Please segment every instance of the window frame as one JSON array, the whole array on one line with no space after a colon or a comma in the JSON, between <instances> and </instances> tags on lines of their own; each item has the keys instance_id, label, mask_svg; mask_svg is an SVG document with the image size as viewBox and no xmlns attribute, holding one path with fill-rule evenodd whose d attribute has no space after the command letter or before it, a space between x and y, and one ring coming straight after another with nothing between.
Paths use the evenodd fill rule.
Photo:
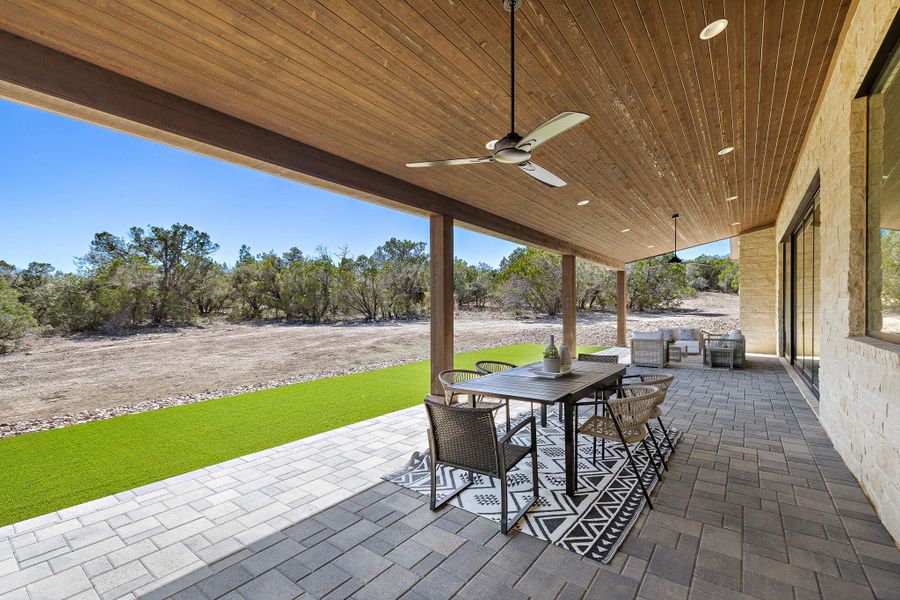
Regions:
<instances>
[{"instance_id":1,"label":"window frame","mask_svg":"<svg viewBox=\"0 0 900 600\"><path fill-rule=\"evenodd\" d=\"M869 208L870 194L870 175L869 171L870 157L869 116L870 108L868 98L873 95L894 67L900 69L900 40L898 36L900 21L899 16L891 27L893 35L887 36L878 58L867 76L866 105L866 151L865 230L865 287L864 291L865 319L865 336L895 344L900 344L900 333L896 333L870 329L870 318L869 258L873 242L870 238Z\"/></svg>"}]
</instances>

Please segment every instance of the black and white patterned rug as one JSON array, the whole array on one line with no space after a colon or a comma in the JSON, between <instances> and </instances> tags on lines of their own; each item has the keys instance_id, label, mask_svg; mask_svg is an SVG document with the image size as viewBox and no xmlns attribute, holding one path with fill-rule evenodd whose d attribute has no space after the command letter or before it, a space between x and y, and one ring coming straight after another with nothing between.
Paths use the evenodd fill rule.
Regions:
<instances>
[{"instance_id":1,"label":"black and white patterned rug","mask_svg":"<svg viewBox=\"0 0 900 600\"><path fill-rule=\"evenodd\" d=\"M558 420L555 410L550 409L547 428L537 427L538 461L538 474L540 482L540 499L517 524L515 529L602 562L609 561L635 522L646 501L621 443L606 442L606 459L602 459L598 440L597 463L593 464L591 438L578 435L578 493L573 499L565 494L564 429ZM475 473L474 483L447 503L500 523L499 480ZM430 483L428 449L415 453L406 467L383 477L387 480L428 496ZM531 466L530 457L524 459L508 474L510 498L509 517L532 499ZM438 500L467 481L468 472L448 467L440 467L437 474ZM648 491L653 491L658 479L641 444L629 446ZM652 430L666 461L671 452L661 430L656 426ZM526 428L515 438L517 443L527 446L530 442L530 430ZM670 426L668 432L673 444L677 444L681 432ZM529 415L525 413L512 420L514 424ZM655 449L648 437L647 443L655 457ZM498 424L498 431L505 430L504 426Z\"/></svg>"}]
</instances>

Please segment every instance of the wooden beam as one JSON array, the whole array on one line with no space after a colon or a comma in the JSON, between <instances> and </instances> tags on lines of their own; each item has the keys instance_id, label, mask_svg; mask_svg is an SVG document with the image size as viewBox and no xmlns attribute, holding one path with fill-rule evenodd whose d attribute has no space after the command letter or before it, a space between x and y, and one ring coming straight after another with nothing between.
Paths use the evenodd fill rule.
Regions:
<instances>
[{"instance_id":1,"label":"wooden beam","mask_svg":"<svg viewBox=\"0 0 900 600\"><path fill-rule=\"evenodd\" d=\"M626 325L627 293L626 270L618 270L616 273L617 295L617 330L616 345L620 347L625 347L627 334Z\"/></svg>"},{"instance_id":2,"label":"wooden beam","mask_svg":"<svg viewBox=\"0 0 900 600\"><path fill-rule=\"evenodd\" d=\"M7 32L0 30L0 96L223 160L354 197L421 215L443 214L480 231L491 233L507 239L557 252L572 254L611 268L621 267L621 262L466 203L397 178L159 89Z\"/></svg>"},{"instance_id":3,"label":"wooden beam","mask_svg":"<svg viewBox=\"0 0 900 600\"><path fill-rule=\"evenodd\" d=\"M431 394L443 394L443 390L437 375L443 370L453 368L454 352L454 326L453 259L454 254L453 243L453 219L445 215L431 215L430 220L430 299L431 317L430 321L431 369Z\"/></svg>"},{"instance_id":4,"label":"wooden beam","mask_svg":"<svg viewBox=\"0 0 900 600\"><path fill-rule=\"evenodd\" d=\"M569 351L573 356L577 352L576 317L577 310L576 295L576 258L572 255L562 255L562 282L561 295L563 322L563 343L568 347Z\"/></svg>"}]
</instances>

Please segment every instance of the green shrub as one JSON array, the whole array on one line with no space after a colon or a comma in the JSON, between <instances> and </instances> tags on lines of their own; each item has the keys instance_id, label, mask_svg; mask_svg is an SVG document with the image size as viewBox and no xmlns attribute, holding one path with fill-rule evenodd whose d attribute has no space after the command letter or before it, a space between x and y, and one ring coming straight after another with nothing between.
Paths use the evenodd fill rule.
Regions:
<instances>
[{"instance_id":1,"label":"green shrub","mask_svg":"<svg viewBox=\"0 0 900 600\"><path fill-rule=\"evenodd\" d=\"M29 330L37 325L30 308L20 302L16 291L12 289L5 278L0 278L0 353L4 353L13 347Z\"/></svg>"}]
</instances>

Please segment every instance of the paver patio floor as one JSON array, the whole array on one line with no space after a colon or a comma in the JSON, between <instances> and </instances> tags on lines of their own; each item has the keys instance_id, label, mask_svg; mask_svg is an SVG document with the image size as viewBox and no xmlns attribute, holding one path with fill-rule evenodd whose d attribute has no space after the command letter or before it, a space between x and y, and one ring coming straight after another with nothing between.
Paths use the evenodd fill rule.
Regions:
<instances>
[{"instance_id":1,"label":"paver patio floor","mask_svg":"<svg viewBox=\"0 0 900 600\"><path fill-rule=\"evenodd\" d=\"M431 513L424 498L379 479L384 473L402 466L414 450L426 448L424 410L414 407L0 529L0 600L74 598L246 598L469 599L682 598L832 599L900 598L900 553L780 362L770 358L753 358L752 368L733 372L676 365L669 369L678 376L666 402L667 416L685 433L654 496L654 511L645 511L610 565L602 565L526 535L501 536L494 523L455 508Z\"/></svg>"}]
</instances>

